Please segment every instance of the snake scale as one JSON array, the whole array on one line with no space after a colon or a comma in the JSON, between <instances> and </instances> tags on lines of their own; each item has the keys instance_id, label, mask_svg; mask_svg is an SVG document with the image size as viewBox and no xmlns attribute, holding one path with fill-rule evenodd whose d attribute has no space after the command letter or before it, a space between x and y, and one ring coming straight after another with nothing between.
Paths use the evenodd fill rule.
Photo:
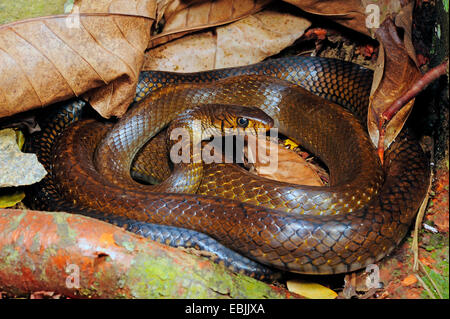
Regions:
<instances>
[{"instance_id":1,"label":"snake scale","mask_svg":"<svg viewBox=\"0 0 450 319\"><path fill-rule=\"evenodd\" d=\"M50 174L32 189L28 200L35 208L77 212L102 219L123 226L132 231L172 245L194 245L211 251L237 269L263 276L269 272L258 263L283 270L308 274L328 274L349 272L362 268L383 258L403 239L425 195L429 178L429 163L419 144L405 127L387 151L382 168L364 129L372 75L372 71L354 64L337 60L313 57L291 57L265 61L254 65L188 74L150 71L141 73L134 105L114 126L102 120L80 119L86 110L84 101L78 100L55 107L53 115L46 115L41 124L44 130L30 139L29 150L35 152ZM330 170L330 187L300 186L276 182L246 174L241 168L223 164L212 164L205 167L198 194L181 194L150 191L130 179L130 168L139 164L133 157L158 138L154 137L182 112L197 105L214 103L256 106L272 117L278 130L321 158Z\"/></svg>"}]
</instances>

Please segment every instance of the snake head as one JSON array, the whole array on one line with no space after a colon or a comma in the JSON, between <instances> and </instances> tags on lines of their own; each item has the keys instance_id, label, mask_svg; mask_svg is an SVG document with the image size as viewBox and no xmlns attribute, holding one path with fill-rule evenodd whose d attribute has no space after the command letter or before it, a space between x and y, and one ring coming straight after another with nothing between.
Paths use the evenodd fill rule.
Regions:
<instances>
[{"instance_id":1,"label":"snake head","mask_svg":"<svg viewBox=\"0 0 450 319\"><path fill-rule=\"evenodd\" d=\"M261 132L265 133L271 128L273 127L274 123L273 119L260 109L256 107L243 106L237 105L226 105L219 104L215 105L208 105L204 106L205 113L210 120L206 121L210 128L209 132L219 133L222 135L228 135L241 134L245 132L256 135Z\"/></svg>"}]
</instances>

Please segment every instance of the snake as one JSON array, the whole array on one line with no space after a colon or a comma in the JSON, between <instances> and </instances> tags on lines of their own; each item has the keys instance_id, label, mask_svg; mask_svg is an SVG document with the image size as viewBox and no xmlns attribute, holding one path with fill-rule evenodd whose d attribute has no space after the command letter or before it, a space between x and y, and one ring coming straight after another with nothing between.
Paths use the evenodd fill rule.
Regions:
<instances>
[{"instance_id":1,"label":"snake","mask_svg":"<svg viewBox=\"0 0 450 319\"><path fill-rule=\"evenodd\" d=\"M298 56L268 60L253 65L192 73L141 71L134 102L127 113L115 123L99 118L84 118L89 111L81 98L55 106L53 112L45 115L41 121L42 131L31 138L28 149L36 153L50 174L33 187L28 198L34 207L85 214L122 226L131 231L174 246L193 245L213 252L232 267L253 273L268 274L266 266L279 270L307 274L334 274L355 271L380 260L390 253L404 238L426 194L430 174L428 159L410 129L406 125L386 151L384 163L380 163L365 126L373 72L357 64L328 58ZM247 173L241 167L220 163L207 164L202 169L201 180L195 193L180 193L161 191L161 185L141 185L131 178L130 171L143 163L166 157L165 151L142 151L152 144L161 145L163 140L158 134L186 112L202 105L257 107L270 117L279 131L318 156L330 170L330 186L304 186L273 181ZM168 178L163 168L159 178ZM240 117L238 110L233 120Z\"/></svg>"}]
</instances>

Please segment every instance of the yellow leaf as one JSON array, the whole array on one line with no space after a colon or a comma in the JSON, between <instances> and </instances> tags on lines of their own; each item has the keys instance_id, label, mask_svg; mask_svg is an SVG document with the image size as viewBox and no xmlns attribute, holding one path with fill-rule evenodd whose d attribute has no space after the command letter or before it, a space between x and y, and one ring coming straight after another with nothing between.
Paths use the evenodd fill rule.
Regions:
<instances>
[{"instance_id":1,"label":"yellow leaf","mask_svg":"<svg viewBox=\"0 0 450 319\"><path fill-rule=\"evenodd\" d=\"M11 207L23 200L24 196L25 198L25 193L23 192L18 191L10 193L9 194L2 191L1 193L0 191L0 208L4 208Z\"/></svg>"},{"instance_id":2,"label":"yellow leaf","mask_svg":"<svg viewBox=\"0 0 450 319\"><path fill-rule=\"evenodd\" d=\"M16 139L19 149L21 150L25 142L25 138L23 133L21 132L23 131L17 130L15 131L16 135Z\"/></svg>"},{"instance_id":3,"label":"yellow leaf","mask_svg":"<svg viewBox=\"0 0 450 319\"><path fill-rule=\"evenodd\" d=\"M334 299L337 297L337 293L334 291L319 284L305 281L301 280L288 280L287 283L287 287L289 291L294 292L298 294L307 298L314 299Z\"/></svg>"}]
</instances>

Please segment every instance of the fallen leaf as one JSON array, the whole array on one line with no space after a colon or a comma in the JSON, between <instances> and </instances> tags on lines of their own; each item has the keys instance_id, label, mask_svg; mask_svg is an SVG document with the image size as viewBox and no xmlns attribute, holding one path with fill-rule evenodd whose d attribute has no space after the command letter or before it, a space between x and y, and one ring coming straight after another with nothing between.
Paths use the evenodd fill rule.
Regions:
<instances>
[{"instance_id":1,"label":"fallen leaf","mask_svg":"<svg viewBox=\"0 0 450 319\"><path fill-rule=\"evenodd\" d=\"M44 167L39 163L35 154L22 153L17 142L17 137L16 132L12 129L5 129L0 131L0 187L7 187L33 184L41 180L46 174Z\"/></svg>"},{"instance_id":2,"label":"fallen leaf","mask_svg":"<svg viewBox=\"0 0 450 319\"><path fill-rule=\"evenodd\" d=\"M160 0L94 0L96 1L88 0L75 0L72 8L71 13L97 13L120 14L126 14L130 15L146 17L153 20L156 18L157 2Z\"/></svg>"},{"instance_id":3,"label":"fallen leaf","mask_svg":"<svg viewBox=\"0 0 450 319\"><path fill-rule=\"evenodd\" d=\"M85 96L103 117L122 116L135 95L135 88L143 61L143 54L149 39L149 30L153 20L146 17L127 16L122 13L131 14L130 4L135 3L134 13L142 15L146 13L135 11L146 7L137 5L143 1L132 1L120 11L119 6L123 1L108 1L110 11L121 12L120 14L94 13L70 14L23 20L0 26L0 118L67 99L89 92ZM95 1L99 4L107 1ZM84 1L81 8L85 8Z\"/></svg>"},{"instance_id":4,"label":"fallen leaf","mask_svg":"<svg viewBox=\"0 0 450 319\"><path fill-rule=\"evenodd\" d=\"M416 276L413 274L408 275L406 278L404 278L401 282L403 286L410 286L414 284L418 281Z\"/></svg>"},{"instance_id":5,"label":"fallen leaf","mask_svg":"<svg viewBox=\"0 0 450 319\"><path fill-rule=\"evenodd\" d=\"M382 113L397 99L409 89L411 85L421 77L421 73L410 54L410 49L407 49L405 42L401 40L397 32L396 27L391 19L386 19L376 33L377 38L380 43L380 47L377 65L375 70L368 115L368 128L371 139L374 145L378 145L379 132L378 129L379 119ZM385 145L386 149L401 130L412 109L414 100L412 100L399 111L386 126ZM408 7L403 9L410 14L410 19L412 19L412 10ZM402 21L406 19L406 13L402 13ZM406 39L408 32L405 32L404 40ZM403 25L407 24L403 21Z\"/></svg>"},{"instance_id":6,"label":"fallen leaf","mask_svg":"<svg viewBox=\"0 0 450 319\"><path fill-rule=\"evenodd\" d=\"M185 35L191 32L236 21L259 11L272 0L228 0L206 1L187 1L176 0L172 1L162 1L158 10L164 10L164 16L166 20L162 32L151 37L149 44L149 48L165 43ZM158 22L161 18L162 13L158 13Z\"/></svg>"},{"instance_id":7,"label":"fallen leaf","mask_svg":"<svg viewBox=\"0 0 450 319\"><path fill-rule=\"evenodd\" d=\"M294 280L289 280L286 282L288 290L290 291L311 299L334 299L338 296L336 292L324 286L319 284L301 280L296 279Z\"/></svg>"},{"instance_id":8,"label":"fallen leaf","mask_svg":"<svg viewBox=\"0 0 450 319\"><path fill-rule=\"evenodd\" d=\"M0 208L5 208L12 207L23 200L25 197L25 193L22 191L18 191L14 189L6 188L2 188L4 189L0 189Z\"/></svg>"},{"instance_id":9,"label":"fallen leaf","mask_svg":"<svg viewBox=\"0 0 450 319\"><path fill-rule=\"evenodd\" d=\"M310 164L295 152L284 147L280 144L262 140L264 141L253 144L258 146L257 150L248 147L247 151L249 162L254 163L252 171L260 176L274 180L293 184L315 186L323 186L323 183L313 165ZM247 140L251 141L255 138L249 135Z\"/></svg>"},{"instance_id":10,"label":"fallen leaf","mask_svg":"<svg viewBox=\"0 0 450 319\"><path fill-rule=\"evenodd\" d=\"M334 21L363 34L370 35L370 31L366 26L366 20L365 7L360 0L333 0L329 1L317 0L283 0L286 2L294 5L309 13L323 16Z\"/></svg>"},{"instance_id":11,"label":"fallen leaf","mask_svg":"<svg viewBox=\"0 0 450 319\"><path fill-rule=\"evenodd\" d=\"M270 9L260 12L228 25L216 28L214 32L210 31L186 36L148 51L145 57L143 70L154 70L184 72L191 72L246 65L258 62L270 56L278 53L283 49L293 44L295 40L302 36L311 23L306 19L287 12L280 12Z\"/></svg>"},{"instance_id":12,"label":"fallen leaf","mask_svg":"<svg viewBox=\"0 0 450 319\"><path fill-rule=\"evenodd\" d=\"M424 265L429 267L433 267L436 262L437 261L433 259L433 258L425 256L420 257L419 259Z\"/></svg>"}]
</instances>

